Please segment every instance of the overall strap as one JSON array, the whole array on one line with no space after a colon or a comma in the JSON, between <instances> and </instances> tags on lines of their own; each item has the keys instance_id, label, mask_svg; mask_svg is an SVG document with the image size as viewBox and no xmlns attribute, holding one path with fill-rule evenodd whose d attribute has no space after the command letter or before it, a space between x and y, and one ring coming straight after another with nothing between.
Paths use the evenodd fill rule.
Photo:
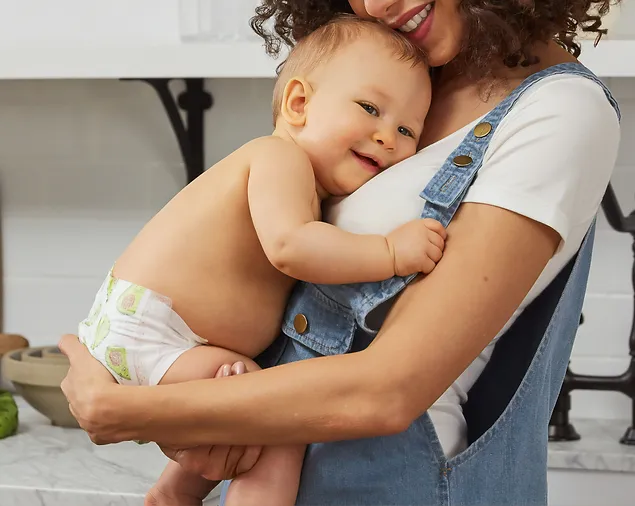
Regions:
<instances>
[{"instance_id":1,"label":"overall strap","mask_svg":"<svg viewBox=\"0 0 635 506\"><path fill-rule=\"evenodd\" d=\"M528 77L475 127L469 132L461 143L450 155L443 165L420 194L426 201L421 218L433 218L439 221L446 227L450 222L482 165L484 156L494 133L502 121L523 94L536 83L550 76L564 74L576 75L590 79L602 87L608 100L615 110L619 120L621 114L617 103L610 91L602 81L583 65L579 63L564 63L547 68Z\"/></svg>"}]
</instances>

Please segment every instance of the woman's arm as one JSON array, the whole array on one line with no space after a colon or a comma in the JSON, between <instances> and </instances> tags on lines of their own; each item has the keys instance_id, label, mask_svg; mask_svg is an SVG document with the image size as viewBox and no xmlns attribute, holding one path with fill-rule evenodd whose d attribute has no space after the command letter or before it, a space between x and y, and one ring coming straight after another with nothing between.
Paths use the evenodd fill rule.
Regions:
<instances>
[{"instance_id":1,"label":"woman's arm","mask_svg":"<svg viewBox=\"0 0 635 506\"><path fill-rule=\"evenodd\" d=\"M430 275L412 283L397 300L373 344L362 352L307 360L240 376L155 387L89 387L78 377L66 381L64 387L75 413L96 442L111 442L129 439L154 440L166 445L184 447L208 444L277 444L318 442L384 435L402 431L446 390L502 328L522 301L555 251L561 238L551 228L512 212L484 204L463 204L448 228L448 237L444 258ZM75 347L70 358L79 362Z\"/></svg>"}]
</instances>

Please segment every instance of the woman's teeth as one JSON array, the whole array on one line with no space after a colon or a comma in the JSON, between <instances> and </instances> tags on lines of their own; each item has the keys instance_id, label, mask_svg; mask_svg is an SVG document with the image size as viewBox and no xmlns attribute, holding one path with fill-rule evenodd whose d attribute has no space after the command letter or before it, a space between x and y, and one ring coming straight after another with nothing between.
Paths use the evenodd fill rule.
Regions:
<instances>
[{"instance_id":1,"label":"woman's teeth","mask_svg":"<svg viewBox=\"0 0 635 506\"><path fill-rule=\"evenodd\" d=\"M402 26L398 28L398 30L407 33L416 30L425 20L428 16L432 8L432 3L430 3L420 12L414 16Z\"/></svg>"}]
</instances>

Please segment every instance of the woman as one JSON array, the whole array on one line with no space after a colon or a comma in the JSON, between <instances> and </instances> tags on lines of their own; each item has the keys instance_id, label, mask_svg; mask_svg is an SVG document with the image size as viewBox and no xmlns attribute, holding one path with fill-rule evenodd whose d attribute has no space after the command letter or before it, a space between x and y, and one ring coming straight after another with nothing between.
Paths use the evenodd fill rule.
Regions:
<instances>
[{"instance_id":1,"label":"woman","mask_svg":"<svg viewBox=\"0 0 635 506\"><path fill-rule=\"evenodd\" d=\"M426 50L434 70L433 102L418 155L395 166L328 210L325 217L344 229L382 233L415 216L433 216L448 224L448 239L443 259L429 277L344 287L300 285L290 301L281 336L260 360L270 369L229 378L150 388L117 386L72 336L65 336L60 344L72 363L63 388L80 423L99 444L139 438L156 441L184 467L213 479L230 477L248 467L253 453L238 445L313 443L306 456L298 505L546 504L546 460L547 424L564 373L581 308L589 265L594 219L615 162L619 138L619 115L607 89L575 60L579 50L572 37L579 28L599 32L599 17L586 15L591 8L605 14L609 1L573 0L321 0L266 0L255 18L255 30L266 37L269 52L276 52L276 39L262 28L268 19L275 19L275 33L288 42L298 39L339 12L351 12L389 24ZM187 451L169 450L211 444Z\"/></svg>"}]
</instances>

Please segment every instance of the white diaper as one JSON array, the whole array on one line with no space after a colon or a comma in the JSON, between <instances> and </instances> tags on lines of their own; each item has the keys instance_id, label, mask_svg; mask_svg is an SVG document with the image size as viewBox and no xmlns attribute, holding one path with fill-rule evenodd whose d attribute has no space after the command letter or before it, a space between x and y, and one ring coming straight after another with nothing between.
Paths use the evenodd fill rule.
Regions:
<instances>
[{"instance_id":1,"label":"white diaper","mask_svg":"<svg viewBox=\"0 0 635 506\"><path fill-rule=\"evenodd\" d=\"M197 345L208 344L205 340L196 335L172 308L171 300L167 297L140 286L121 279L114 278L110 271L96 296L88 318L80 323L78 334L93 356L105 366L119 383L131 385L156 385L181 354Z\"/></svg>"}]
</instances>

